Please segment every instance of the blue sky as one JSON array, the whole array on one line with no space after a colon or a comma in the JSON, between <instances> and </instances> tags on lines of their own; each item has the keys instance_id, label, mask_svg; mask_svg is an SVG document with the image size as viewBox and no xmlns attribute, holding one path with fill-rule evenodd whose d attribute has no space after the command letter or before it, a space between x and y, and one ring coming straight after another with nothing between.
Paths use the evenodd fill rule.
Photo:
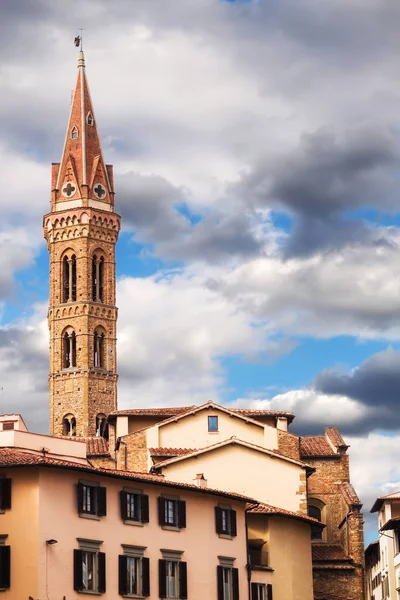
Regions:
<instances>
[{"instance_id":1,"label":"blue sky","mask_svg":"<svg viewBox=\"0 0 400 600\"><path fill-rule=\"evenodd\" d=\"M75 9L84 28L87 72L106 161L115 165L117 208L124 224L117 247L120 406L196 403L211 399L231 405L284 409L296 412L295 431L321 434L327 425L337 424L352 447L353 480L367 507L376 496L400 484L400 466L383 455L388 437L396 448L400 438L397 392L400 382L399 181L400 151L399 134L398 29L400 9L379 3L334 0L323 7L313 0L280 2L200 0L194 4L176 0L168 13L143 0L132 3L116 0L112 14L106 2L72 2L74 10L44 0L33 8L28 2L4 3L2 23L0 174L6 192L1 196L0 252L0 384L4 389L6 409L23 412L31 428L47 430L47 339L48 258L41 228L50 197L50 163L60 160L77 60L72 40L77 29ZM374 475L374 485L362 475L367 467Z\"/></svg>"}]
</instances>

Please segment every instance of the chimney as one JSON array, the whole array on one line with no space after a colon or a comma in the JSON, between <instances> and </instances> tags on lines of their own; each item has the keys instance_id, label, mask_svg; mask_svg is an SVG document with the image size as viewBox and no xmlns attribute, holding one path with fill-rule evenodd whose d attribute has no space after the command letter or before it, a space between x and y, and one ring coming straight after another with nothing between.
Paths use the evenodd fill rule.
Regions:
<instances>
[{"instance_id":1,"label":"chimney","mask_svg":"<svg viewBox=\"0 0 400 600\"><path fill-rule=\"evenodd\" d=\"M202 488L206 488L207 486L207 481L205 478L203 473L199 473L201 474L197 474L194 480L194 484L199 487Z\"/></svg>"}]
</instances>

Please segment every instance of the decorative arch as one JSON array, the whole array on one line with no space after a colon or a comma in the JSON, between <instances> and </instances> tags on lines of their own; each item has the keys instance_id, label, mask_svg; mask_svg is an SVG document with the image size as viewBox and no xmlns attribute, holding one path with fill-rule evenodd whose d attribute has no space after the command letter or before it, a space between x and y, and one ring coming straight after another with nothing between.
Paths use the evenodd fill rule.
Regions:
<instances>
[{"instance_id":1,"label":"decorative arch","mask_svg":"<svg viewBox=\"0 0 400 600\"><path fill-rule=\"evenodd\" d=\"M103 437L108 440L108 427L107 416L103 413L99 413L96 417L96 437Z\"/></svg>"},{"instance_id":2,"label":"decorative arch","mask_svg":"<svg viewBox=\"0 0 400 600\"><path fill-rule=\"evenodd\" d=\"M96 302L104 302L104 282L105 260L105 252L101 249L96 249L92 257L92 300Z\"/></svg>"},{"instance_id":3,"label":"decorative arch","mask_svg":"<svg viewBox=\"0 0 400 600\"><path fill-rule=\"evenodd\" d=\"M76 368L76 334L74 329L70 325L63 330L62 337L62 369Z\"/></svg>"},{"instance_id":4,"label":"decorative arch","mask_svg":"<svg viewBox=\"0 0 400 600\"><path fill-rule=\"evenodd\" d=\"M316 519L322 523L322 524L326 524L326 504L321 500L317 498L311 497L308 500L308 515ZM317 541L324 541L326 538L325 530L317 525L311 525L311 539Z\"/></svg>"},{"instance_id":5,"label":"decorative arch","mask_svg":"<svg viewBox=\"0 0 400 600\"><path fill-rule=\"evenodd\" d=\"M105 331L103 327L97 326L94 332L94 347L93 345L94 350L93 361L94 368L98 368L103 369L105 368Z\"/></svg>"},{"instance_id":6,"label":"decorative arch","mask_svg":"<svg viewBox=\"0 0 400 600\"><path fill-rule=\"evenodd\" d=\"M63 433L64 436L73 437L77 436L76 435L76 419L74 415L70 413L64 416L62 421Z\"/></svg>"},{"instance_id":7,"label":"decorative arch","mask_svg":"<svg viewBox=\"0 0 400 600\"><path fill-rule=\"evenodd\" d=\"M67 249L63 254L61 258L62 270L62 299L63 303L72 302L76 301L77 283L77 263L75 251L72 249Z\"/></svg>"}]
</instances>

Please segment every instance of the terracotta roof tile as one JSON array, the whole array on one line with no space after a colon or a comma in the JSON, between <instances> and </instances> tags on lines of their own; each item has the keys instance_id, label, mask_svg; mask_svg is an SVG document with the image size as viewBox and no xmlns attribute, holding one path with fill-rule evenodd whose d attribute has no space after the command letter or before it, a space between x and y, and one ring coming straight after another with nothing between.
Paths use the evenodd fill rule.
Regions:
<instances>
[{"instance_id":1,"label":"terracotta roof tile","mask_svg":"<svg viewBox=\"0 0 400 600\"><path fill-rule=\"evenodd\" d=\"M348 482L346 482L339 485L345 500L348 505L357 505L362 506L362 504L352 484Z\"/></svg>"},{"instance_id":2,"label":"terracotta roof tile","mask_svg":"<svg viewBox=\"0 0 400 600\"><path fill-rule=\"evenodd\" d=\"M340 545L328 544L318 544L312 543L312 556L313 562L316 561L330 562L335 561L346 561L351 562L351 558L345 553L343 549Z\"/></svg>"},{"instance_id":3,"label":"terracotta roof tile","mask_svg":"<svg viewBox=\"0 0 400 600\"><path fill-rule=\"evenodd\" d=\"M400 500L400 492L395 492L388 495L381 496L377 498L372 507L370 511L371 513L375 512L380 509L383 504L385 500Z\"/></svg>"},{"instance_id":4,"label":"terracotta roof tile","mask_svg":"<svg viewBox=\"0 0 400 600\"><path fill-rule=\"evenodd\" d=\"M195 404L190 406L172 407L148 408L143 409L138 408L117 410L112 412L111 415L125 416L160 416L165 418L174 416L179 415L192 409L195 408Z\"/></svg>"},{"instance_id":5,"label":"terracotta roof tile","mask_svg":"<svg viewBox=\"0 0 400 600\"><path fill-rule=\"evenodd\" d=\"M243 415L244 416L248 416L257 418L263 416L280 416L287 417L291 423L296 416L291 412L285 411L265 410L249 409L233 408L235 409L230 408L232 411Z\"/></svg>"},{"instance_id":6,"label":"terracotta roof tile","mask_svg":"<svg viewBox=\"0 0 400 600\"><path fill-rule=\"evenodd\" d=\"M306 436L300 438L300 452L302 457L337 456L339 455L333 450L331 446L325 438L325 436Z\"/></svg>"},{"instance_id":7,"label":"terracotta roof tile","mask_svg":"<svg viewBox=\"0 0 400 600\"><path fill-rule=\"evenodd\" d=\"M149 448L150 456L167 456L172 457L184 455L190 453L198 451L194 448L169 448L162 447L158 448Z\"/></svg>"},{"instance_id":8,"label":"terracotta roof tile","mask_svg":"<svg viewBox=\"0 0 400 600\"><path fill-rule=\"evenodd\" d=\"M87 456L109 456L109 448L108 441L101 437L86 437L87 451Z\"/></svg>"},{"instance_id":9,"label":"terracotta roof tile","mask_svg":"<svg viewBox=\"0 0 400 600\"><path fill-rule=\"evenodd\" d=\"M342 437L337 428L338 427L326 427L325 430L326 435L327 435L334 446L338 448L343 447L348 448L348 446L344 441Z\"/></svg>"},{"instance_id":10,"label":"terracotta roof tile","mask_svg":"<svg viewBox=\"0 0 400 600\"><path fill-rule=\"evenodd\" d=\"M283 509L270 505L263 503L259 503L258 505L252 508L248 507L249 508L248 512L254 514L266 514L278 516L286 516L291 518L295 518L309 523L315 525L315 524L322 525L318 520L303 514L296 512Z\"/></svg>"}]
</instances>

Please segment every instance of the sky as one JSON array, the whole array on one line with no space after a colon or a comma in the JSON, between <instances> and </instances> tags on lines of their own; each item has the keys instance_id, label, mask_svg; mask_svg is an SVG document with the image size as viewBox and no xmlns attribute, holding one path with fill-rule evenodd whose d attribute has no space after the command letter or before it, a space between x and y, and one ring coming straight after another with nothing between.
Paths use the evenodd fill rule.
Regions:
<instances>
[{"instance_id":1,"label":"sky","mask_svg":"<svg viewBox=\"0 0 400 600\"><path fill-rule=\"evenodd\" d=\"M116 209L123 218L117 250L119 408L194 404L212 400L228 406L289 410L297 415L291 431L301 434L322 434L325 426L337 425L350 447L351 478L364 504L368 542L377 536L376 518L367 514L376 496L400 490L400 410L400 251L399 167L400 163L400 5L386 0L127 0L2 0L0 10L0 178L3 186L0 207L0 412L21 412L32 430L48 431L48 333L46 319L48 299L48 257L42 230L42 218L50 206L50 163L60 161L78 57L72 41L82 27L88 79L106 162L115 165Z\"/></svg>"}]
</instances>

